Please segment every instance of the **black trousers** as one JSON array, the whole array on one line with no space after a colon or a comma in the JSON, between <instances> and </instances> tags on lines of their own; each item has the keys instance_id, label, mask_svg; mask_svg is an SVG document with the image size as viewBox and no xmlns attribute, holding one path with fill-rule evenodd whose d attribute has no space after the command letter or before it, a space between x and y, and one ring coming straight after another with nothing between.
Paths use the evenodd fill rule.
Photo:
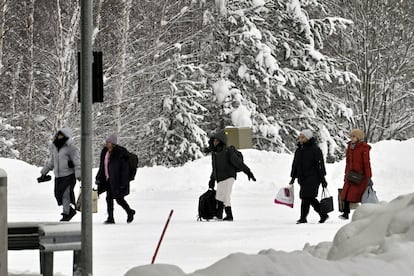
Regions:
<instances>
[{"instance_id":1,"label":"black trousers","mask_svg":"<svg viewBox=\"0 0 414 276\"><path fill-rule=\"evenodd\" d=\"M72 174L67 176L55 178L54 192L55 198L59 206L63 205L62 204L63 198L62 198L64 193L69 186L70 188L70 203L75 204L75 199L74 188L76 184L76 181L75 174Z\"/></svg>"},{"instance_id":2,"label":"black trousers","mask_svg":"<svg viewBox=\"0 0 414 276\"><path fill-rule=\"evenodd\" d=\"M315 211L320 215L320 205L319 201L315 198L302 198L301 205L301 214L300 219L305 220L306 220L308 214L310 209L310 206L312 206Z\"/></svg>"},{"instance_id":3,"label":"black trousers","mask_svg":"<svg viewBox=\"0 0 414 276\"><path fill-rule=\"evenodd\" d=\"M107 204L107 208L108 216L112 218L113 218L114 203L114 199L108 182L107 185L108 188L106 192L107 192L106 199ZM121 198L119 198L115 199L115 200L119 206L120 205L126 212L128 215L131 211L131 209L129 205L123 197Z\"/></svg>"}]
</instances>

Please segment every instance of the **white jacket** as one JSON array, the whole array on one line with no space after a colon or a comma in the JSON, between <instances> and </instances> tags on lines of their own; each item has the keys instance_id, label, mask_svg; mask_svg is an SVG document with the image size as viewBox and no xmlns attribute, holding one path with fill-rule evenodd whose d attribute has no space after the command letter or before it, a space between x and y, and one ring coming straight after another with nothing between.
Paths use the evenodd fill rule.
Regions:
<instances>
[{"instance_id":1,"label":"white jacket","mask_svg":"<svg viewBox=\"0 0 414 276\"><path fill-rule=\"evenodd\" d=\"M53 170L55 177L62 177L74 174L78 180L81 176L81 168L79 151L77 147L72 144L72 131L68 128L61 128L56 134L53 139L54 140L56 138L59 131L65 135L68 139L62 148L58 151L57 147L52 143L50 150L50 158L41 171L41 175L45 175L51 170ZM73 168L69 168L69 161L73 161Z\"/></svg>"}]
</instances>

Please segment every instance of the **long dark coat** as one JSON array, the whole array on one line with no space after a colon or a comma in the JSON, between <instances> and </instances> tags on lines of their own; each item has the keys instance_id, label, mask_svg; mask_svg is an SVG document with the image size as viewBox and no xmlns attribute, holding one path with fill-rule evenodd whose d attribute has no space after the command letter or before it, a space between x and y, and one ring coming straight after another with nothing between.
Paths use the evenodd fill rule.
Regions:
<instances>
[{"instance_id":1,"label":"long dark coat","mask_svg":"<svg viewBox=\"0 0 414 276\"><path fill-rule=\"evenodd\" d=\"M108 150L105 146L103 149L100 156L100 163L98 172L96 178L98 185L98 194L102 193L110 189L113 199L119 199L129 194L130 190L129 177L129 165L128 160L129 158L128 151L124 148L120 146L116 145L113 149L111 154L109 158L108 171L109 169L109 181L106 181L104 166L104 159Z\"/></svg>"},{"instance_id":2,"label":"long dark coat","mask_svg":"<svg viewBox=\"0 0 414 276\"><path fill-rule=\"evenodd\" d=\"M218 132L211 137L216 138L221 142L212 152L212 172L210 178L211 181L215 181L220 182L231 177L236 179L237 173L236 169L243 171L247 176L250 172L250 168L243 162L237 157L236 153L226 146L227 138L224 132Z\"/></svg>"},{"instance_id":3,"label":"long dark coat","mask_svg":"<svg viewBox=\"0 0 414 276\"><path fill-rule=\"evenodd\" d=\"M303 144L298 143L298 147L295 152L294 159L292 165L291 176L293 179L297 178L300 186L300 198L317 198L319 186L326 173L322 152L316 144L315 138L312 138Z\"/></svg>"},{"instance_id":4,"label":"long dark coat","mask_svg":"<svg viewBox=\"0 0 414 276\"><path fill-rule=\"evenodd\" d=\"M370 151L371 147L364 141L361 141L356 144L354 148L351 147L351 143L348 143L346 154L346 163L344 181L343 189L341 195L342 200L351 202L355 203L361 201L362 194L363 194L367 187L369 179L372 177L372 174L370 162ZM362 182L358 185L353 184L348 181L347 176L350 170L353 170L359 173L364 175Z\"/></svg>"}]
</instances>

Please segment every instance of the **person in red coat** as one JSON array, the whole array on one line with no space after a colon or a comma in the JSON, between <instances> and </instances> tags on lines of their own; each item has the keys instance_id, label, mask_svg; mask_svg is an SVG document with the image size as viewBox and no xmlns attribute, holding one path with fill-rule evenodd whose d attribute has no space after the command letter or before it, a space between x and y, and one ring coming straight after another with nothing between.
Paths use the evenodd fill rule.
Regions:
<instances>
[{"instance_id":1,"label":"person in red coat","mask_svg":"<svg viewBox=\"0 0 414 276\"><path fill-rule=\"evenodd\" d=\"M370 151L371 147L364 141L365 135L363 131L359 129L353 129L350 134L351 141L348 144L346 151L346 163L343 188L341 194L341 198L344 204L343 214L338 217L341 219L348 219L350 211L350 203L357 203L361 201L362 195L366 189L369 181L372 176L370 161ZM363 176L362 181L358 184L353 183L347 179L351 170Z\"/></svg>"}]
</instances>

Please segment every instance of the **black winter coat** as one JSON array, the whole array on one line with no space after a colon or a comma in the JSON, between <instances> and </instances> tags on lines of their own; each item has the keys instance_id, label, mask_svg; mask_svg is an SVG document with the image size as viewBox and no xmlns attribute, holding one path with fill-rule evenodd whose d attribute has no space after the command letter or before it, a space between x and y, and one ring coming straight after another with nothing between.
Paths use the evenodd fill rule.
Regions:
<instances>
[{"instance_id":1,"label":"black winter coat","mask_svg":"<svg viewBox=\"0 0 414 276\"><path fill-rule=\"evenodd\" d=\"M113 199L119 199L129 194L130 190L129 177L129 165L128 160L129 158L128 151L124 148L120 146L116 145L113 149L109 159L108 169L109 171L109 182L106 181L104 166L104 162L105 156L108 150L105 146L101 152L100 159L100 163L98 172L96 176L96 180L98 184L98 194L102 193L110 189Z\"/></svg>"},{"instance_id":2,"label":"black winter coat","mask_svg":"<svg viewBox=\"0 0 414 276\"><path fill-rule=\"evenodd\" d=\"M297 178L300 186L300 198L317 198L319 186L323 179L326 174L326 172L322 153L320 149L316 144L316 140L312 138L304 144L298 144L298 148L296 149L292 166L291 175L292 179Z\"/></svg>"},{"instance_id":3,"label":"black winter coat","mask_svg":"<svg viewBox=\"0 0 414 276\"><path fill-rule=\"evenodd\" d=\"M221 143L215 147L211 153L212 155L212 171L210 179L210 183L215 181L219 182L227 179L231 177L236 179L237 173L237 169L244 172L247 175L251 173L250 169L238 157L234 150L226 146L226 138L224 132L220 132L211 137L219 139Z\"/></svg>"}]
</instances>

